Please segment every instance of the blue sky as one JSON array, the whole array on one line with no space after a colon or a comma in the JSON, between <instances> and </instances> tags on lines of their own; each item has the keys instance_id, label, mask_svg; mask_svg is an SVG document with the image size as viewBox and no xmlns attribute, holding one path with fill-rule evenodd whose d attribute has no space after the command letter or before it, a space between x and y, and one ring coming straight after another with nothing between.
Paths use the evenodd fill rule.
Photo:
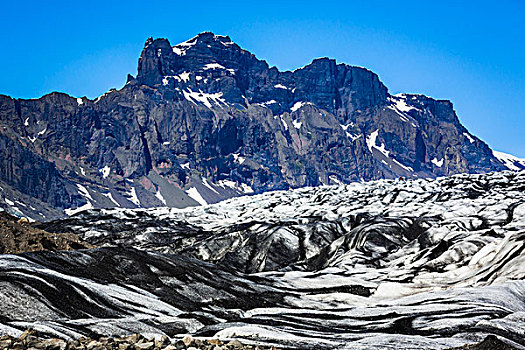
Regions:
<instances>
[{"instance_id":1,"label":"blue sky","mask_svg":"<svg viewBox=\"0 0 525 350\"><path fill-rule=\"evenodd\" d=\"M308 64L313 58L327 56L348 64L363 66L376 72L392 93L405 92L426 94L435 98L452 100L461 121L471 132L484 140L494 149L525 157L525 41L525 1L311 1L217 2L199 1L131 1L106 2L32 1L3 3L0 19L1 56L0 93L22 98L35 98L52 91L62 91L75 96L95 97L113 87L122 88L128 73L135 75L138 57L147 37L166 37L174 44L187 40L203 30L229 36L242 47L282 70L294 69Z\"/></svg>"}]
</instances>

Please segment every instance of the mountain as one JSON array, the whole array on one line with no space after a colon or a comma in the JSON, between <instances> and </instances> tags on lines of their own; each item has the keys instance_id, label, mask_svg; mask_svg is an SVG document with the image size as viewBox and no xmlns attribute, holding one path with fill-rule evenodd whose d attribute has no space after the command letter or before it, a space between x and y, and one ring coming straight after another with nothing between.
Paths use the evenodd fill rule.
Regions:
<instances>
[{"instance_id":1,"label":"mountain","mask_svg":"<svg viewBox=\"0 0 525 350\"><path fill-rule=\"evenodd\" d=\"M443 176L459 173L481 173L506 169L506 163L499 160L484 142L471 134L459 121L451 102L414 94L391 95L376 74L364 68L342 64L328 58L319 58L303 68L282 72L232 42L229 37L206 32L173 47L167 39L148 39L140 56L137 77L129 76L126 85L119 90L113 89L94 100L53 93L32 101L0 96L0 205L13 214L43 221L91 208L128 208L166 206L180 208L216 202L239 195L294 188L398 177L415 178Z\"/></svg>"},{"instance_id":2,"label":"mountain","mask_svg":"<svg viewBox=\"0 0 525 350\"><path fill-rule=\"evenodd\" d=\"M167 335L175 341L190 332L195 337L228 339L237 338L244 344L261 344L286 349L445 349L464 346L487 339L502 343L480 349L524 349L525 271L525 173L505 171L480 175L463 174L431 180L381 180L365 183L304 188L235 198L213 205L180 210L169 208L141 209L101 209L82 212L69 218L38 224L36 228L57 236L73 231L83 242L100 247L96 249L56 252L46 251L0 256L2 283L0 290L0 332L18 336L27 328L33 328L43 336L64 338L125 336L136 332L150 337Z\"/></svg>"}]
</instances>

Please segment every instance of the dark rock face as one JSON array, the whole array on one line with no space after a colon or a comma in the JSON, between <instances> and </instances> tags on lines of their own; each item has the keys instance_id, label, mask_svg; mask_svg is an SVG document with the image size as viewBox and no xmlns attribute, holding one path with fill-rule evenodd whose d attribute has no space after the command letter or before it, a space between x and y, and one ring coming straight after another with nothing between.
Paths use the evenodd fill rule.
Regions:
<instances>
[{"instance_id":1,"label":"dark rock face","mask_svg":"<svg viewBox=\"0 0 525 350\"><path fill-rule=\"evenodd\" d=\"M120 90L112 90L95 100L76 99L61 93L53 93L36 100L20 100L0 95L0 143L3 153L1 180L18 191L45 203L45 209L167 206L184 207L216 202L237 195L255 192L383 178L408 177L432 177L465 172L476 173L505 169L486 144L473 136L461 125L449 101L441 101L420 95L390 95L375 73L365 69L336 63L333 59L321 58L295 71L280 72L231 41L229 37L203 33L174 47L165 39L148 39L139 60L137 77L128 76L128 83ZM25 215L41 220L50 219L18 208Z\"/></svg>"},{"instance_id":2,"label":"dark rock face","mask_svg":"<svg viewBox=\"0 0 525 350\"><path fill-rule=\"evenodd\" d=\"M11 185L14 188L34 198L42 201L52 207L63 209L82 202L81 197L76 191L72 182L67 180L57 169L53 163L24 147L18 142L9 138L8 136L0 134L0 148L4 152L0 158L0 179Z\"/></svg>"}]
</instances>

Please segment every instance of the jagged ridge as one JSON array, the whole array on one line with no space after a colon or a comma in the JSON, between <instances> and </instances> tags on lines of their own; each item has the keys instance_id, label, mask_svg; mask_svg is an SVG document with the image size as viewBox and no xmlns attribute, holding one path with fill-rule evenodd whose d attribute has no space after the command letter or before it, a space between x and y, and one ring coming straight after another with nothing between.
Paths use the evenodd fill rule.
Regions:
<instances>
[{"instance_id":1,"label":"jagged ridge","mask_svg":"<svg viewBox=\"0 0 525 350\"><path fill-rule=\"evenodd\" d=\"M281 72L232 42L229 37L202 32L194 38L172 47L167 39L148 39L140 57L137 78L130 76L123 89L111 91L94 100L54 93L35 100L22 100L0 95L0 143L3 153L0 176L2 196L1 205L17 215L46 220L69 213L88 208L169 206L184 207L217 202L236 195L273 190L383 178L410 177L432 177L457 173L477 173L504 169L505 165L495 157L485 143L469 133L460 123L449 101L436 100L422 95L391 95L374 72L322 58L292 72ZM38 199L35 203L10 204L23 195ZM35 164L46 170L45 175L29 171Z\"/></svg>"}]
</instances>

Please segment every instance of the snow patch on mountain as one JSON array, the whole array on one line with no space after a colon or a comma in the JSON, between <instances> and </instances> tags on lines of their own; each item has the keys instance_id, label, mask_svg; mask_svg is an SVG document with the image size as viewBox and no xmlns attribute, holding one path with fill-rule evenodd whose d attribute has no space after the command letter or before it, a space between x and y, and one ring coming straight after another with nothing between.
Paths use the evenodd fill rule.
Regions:
<instances>
[{"instance_id":1,"label":"snow patch on mountain","mask_svg":"<svg viewBox=\"0 0 525 350\"><path fill-rule=\"evenodd\" d=\"M431 161L432 163L438 167L442 167L442 166L444 162L444 158L439 159L441 160L436 160L438 159L434 157Z\"/></svg>"},{"instance_id":2,"label":"snow patch on mountain","mask_svg":"<svg viewBox=\"0 0 525 350\"><path fill-rule=\"evenodd\" d=\"M235 74L235 70L230 68L227 68L222 65L218 63L209 63L205 65L204 64L203 70L225 70L229 72L229 73L233 75Z\"/></svg>"},{"instance_id":3,"label":"snow patch on mountain","mask_svg":"<svg viewBox=\"0 0 525 350\"><path fill-rule=\"evenodd\" d=\"M474 143L475 141L474 137L473 139L472 137L469 133L465 132L462 134L468 139L470 143Z\"/></svg>"},{"instance_id":4,"label":"snow patch on mountain","mask_svg":"<svg viewBox=\"0 0 525 350\"><path fill-rule=\"evenodd\" d=\"M169 84L169 80L172 79L176 80L178 82L182 82L187 83L190 79L191 72L186 72L186 71L177 75L169 76L164 76L162 80L163 85L165 86Z\"/></svg>"},{"instance_id":5,"label":"snow patch on mountain","mask_svg":"<svg viewBox=\"0 0 525 350\"><path fill-rule=\"evenodd\" d=\"M202 178L202 182L204 186L211 190L213 192L217 194L220 194L207 180L206 178Z\"/></svg>"},{"instance_id":6,"label":"snow patch on mountain","mask_svg":"<svg viewBox=\"0 0 525 350\"><path fill-rule=\"evenodd\" d=\"M65 215L71 216L80 212L88 210L94 208L92 202L88 200L86 204L82 206L76 208L72 208L66 209L63 211L67 214Z\"/></svg>"},{"instance_id":7,"label":"snow patch on mountain","mask_svg":"<svg viewBox=\"0 0 525 350\"><path fill-rule=\"evenodd\" d=\"M172 47L172 51L177 55L182 56L186 55L186 51L196 44L197 42L197 36L194 37L184 42L178 44Z\"/></svg>"},{"instance_id":8,"label":"snow patch on mountain","mask_svg":"<svg viewBox=\"0 0 525 350\"><path fill-rule=\"evenodd\" d=\"M241 156L237 153L233 153L235 154L232 154L234 158L234 161L239 164L242 165L246 159L245 157Z\"/></svg>"},{"instance_id":9,"label":"snow patch on mountain","mask_svg":"<svg viewBox=\"0 0 525 350\"><path fill-rule=\"evenodd\" d=\"M371 133L366 139L367 145L370 152L373 153L373 148L374 148L380 152L386 157L390 156L389 155L389 151L385 148L384 142L383 144L382 142L380 146L377 146L376 141L378 136L379 130L378 128L377 130Z\"/></svg>"},{"instance_id":10,"label":"snow patch on mountain","mask_svg":"<svg viewBox=\"0 0 525 350\"><path fill-rule=\"evenodd\" d=\"M299 102L295 102L293 106L290 108L291 112L295 112L303 107L307 105L312 105L314 104L310 102L298 101Z\"/></svg>"},{"instance_id":11,"label":"snow patch on mountain","mask_svg":"<svg viewBox=\"0 0 525 350\"><path fill-rule=\"evenodd\" d=\"M254 192L254 191L251 186L247 185L247 184L235 182L230 180L219 180L218 182L217 180L217 185L223 188L229 188L244 194L250 194Z\"/></svg>"},{"instance_id":12,"label":"snow patch on mountain","mask_svg":"<svg viewBox=\"0 0 525 350\"><path fill-rule=\"evenodd\" d=\"M395 159L394 157L390 156L390 151L385 148L385 144L383 143L378 147L376 143L378 135L379 129L373 132L366 138L366 142L369 150L374 155L373 149L375 149L381 153L386 159L380 160L387 166L391 167L391 164L388 163L386 158L398 166L409 172L413 172L412 168L404 165Z\"/></svg>"},{"instance_id":13,"label":"snow patch on mountain","mask_svg":"<svg viewBox=\"0 0 525 350\"><path fill-rule=\"evenodd\" d=\"M286 131L288 130L288 125L283 117L283 115L280 115L280 119Z\"/></svg>"},{"instance_id":14,"label":"snow patch on mountain","mask_svg":"<svg viewBox=\"0 0 525 350\"><path fill-rule=\"evenodd\" d=\"M107 165L106 164L103 168L99 169L99 171L102 175L102 178L105 179L109 177L111 170L111 168Z\"/></svg>"},{"instance_id":15,"label":"snow patch on mountain","mask_svg":"<svg viewBox=\"0 0 525 350\"><path fill-rule=\"evenodd\" d=\"M100 100L109 95L115 91L116 90L112 89L111 90L104 93L97 97L94 101L94 103L98 103Z\"/></svg>"},{"instance_id":16,"label":"snow patch on mountain","mask_svg":"<svg viewBox=\"0 0 525 350\"><path fill-rule=\"evenodd\" d=\"M197 189L196 187L191 187L191 188L186 191L186 192L189 196L200 204L200 205L205 206L208 204L204 199Z\"/></svg>"},{"instance_id":17,"label":"snow patch on mountain","mask_svg":"<svg viewBox=\"0 0 525 350\"><path fill-rule=\"evenodd\" d=\"M497 151L493 151L494 156L503 163L504 163L506 167L510 170L525 170L525 158L519 158L515 156L505 153Z\"/></svg>"},{"instance_id":18,"label":"snow patch on mountain","mask_svg":"<svg viewBox=\"0 0 525 350\"><path fill-rule=\"evenodd\" d=\"M141 205L140 201L137 195L135 187L132 186L130 190L127 194L129 200L138 207L142 206Z\"/></svg>"},{"instance_id":19,"label":"snow patch on mountain","mask_svg":"<svg viewBox=\"0 0 525 350\"><path fill-rule=\"evenodd\" d=\"M92 201L93 201L93 199L91 195L86 187L80 184L77 184L78 190L79 190L79 194L88 199Z\"/></svg>"},{"instance_id":20,"label":"snow patch on mountain","mask_svg":"<svg viewBox=\"0 0 525 350\"><path fill-rule=\"evenodd\" d=\"M163 196L160 190L160 187L155 194L155 197L158 199L165 205L167 204L166 200Z\"/></svg>"},{"instance_id":21,"label":"snow patch on mountain","mask_svg":"<svg viewBox=\"0 0 525 350\"><path fill-rule=\"evenodd\" d=\"M224 93L220 92L211 94L209 93L205 93L200 90L197 93L188 88L187 91L183 89L183 94L186 99L196 105L198 101L203 104L208 108L212 108L212 103L217 104L225 104L226 102L222 97Z\"/></svg>"},{"instance_id":22,"label":"snow patch on mountain","mask_svg":"<svg viewBox=\"0 0 525 350\"><path fill-rule=\"evenodd\" d=\"M410 111L412 110L416 110L417 108L410 106L406 103L407 99L407 95L400 93L402 94L397 94L389 98L394 107L398 110L405 113Z\"/></svg>"},{"instance_id":23,"label":"snow patch on mountain","mask_svg":"<svg viewBox=\"0 0 525 350\"><path fill-rule=\"evenodd\" d=\"M208 70L210 69L214 70L215 69L226 69L225 67L218 63L207 63L203 68L204 70Z\"/></svg>"},{"instance_id":24,"label":"snow patch on mountain","mask_svg":"<svg viewBox=\"0 0 525 350\"><path fill-rule=\"evenodd\" d=\"M297 120L293 120L292 122L293 126L297 129L300 129L302 125L302 122Z\"/></svg>"},{"instance_id":25,"label":"snow patch on mountain","mask_svg":"<svg viewBox=\"0 0 525 350\"><path fill-rule=\"evenodd\" d=\"M114 199L114 198L111 192L107 192L109 193L102 193L102 195L106 197L118 207L122 206Z\"/></svg>"},{"instance_id":26,"label":"snow patch on mountain","mask_svg":"<svg viewBox=\"0 0 525 350\"><path fill-rule=\"evenodd\" d=\"M266 101L258 104L264 107L266 107L270 105L278 103L276 102L278 101L271 99L273 100Z\"/></svg>"}]
</instances>

